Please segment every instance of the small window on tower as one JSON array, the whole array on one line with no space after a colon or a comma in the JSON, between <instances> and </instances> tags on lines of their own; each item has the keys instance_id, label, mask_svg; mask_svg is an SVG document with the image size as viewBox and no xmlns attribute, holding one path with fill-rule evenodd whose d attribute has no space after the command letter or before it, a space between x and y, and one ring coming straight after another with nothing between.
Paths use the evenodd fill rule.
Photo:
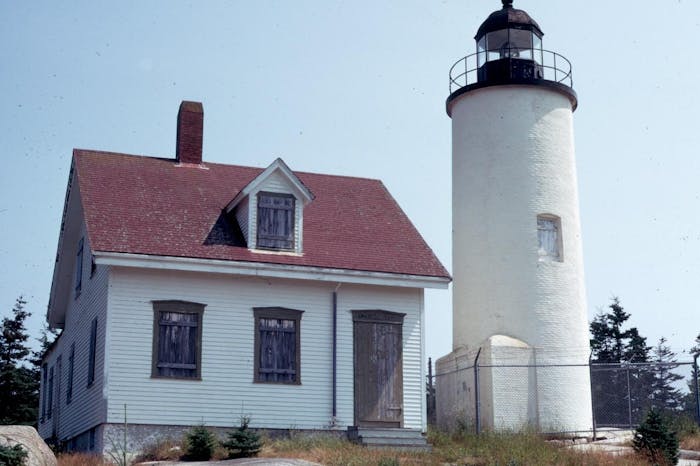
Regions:
<instances>
[{"instance_id":1,"label":"small window on tower","mask_svg":"<svg viewBox=\"0 0 700 466\"><path fill-rule=\"evenodd\" d=\"M563 261L561 235L561 222L559 217L552 215L537 215L538 244L538 250L540 261Z\"/></svg>"}]
</instances>

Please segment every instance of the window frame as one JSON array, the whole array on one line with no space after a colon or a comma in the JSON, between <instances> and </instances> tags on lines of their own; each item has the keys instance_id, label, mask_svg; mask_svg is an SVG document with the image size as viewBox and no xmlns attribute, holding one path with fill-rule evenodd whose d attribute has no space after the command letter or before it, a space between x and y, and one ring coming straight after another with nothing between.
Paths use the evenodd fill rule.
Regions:
<instances>
[{"instance_id":1,"label":"window frame","mask_svg":"<svg viewBox=\"0 0 700 466\"><path fill-rule=\"evenodd\" d=\"M52 365L49 369L48 383L48 387L47 394L48 392L47 405L48 405L46 413L46 419L49 420L51 419L53 411L53 400L54 378L54 366Z\"/></svg>"},{"instance_id":2,"label":"window frame","mask_svg":"<svg viewBox=\"0 0 700 466\"><path fill-rule=\"evenodd\" d=\"M42 376L43 382L41 398L41 410L40 422L44 422L46 418L46 410L48 398L48 364L43 362L42 366Z\"/></svg>"},{"instance_id":3,"label":"window frame","mask_svg":"<svg viewBox=\"0 0 700 466\"><path fill-rule=\"evenodd\" d=\"M66 404L70 404L72 400L73 392L74 374L75 352L75 341L71 344L68 362L68 377L66 391Z\"/></svg>"},{"instance_id":4,"label":"window frame","mask_svg":"<svg viewBox=\"0 0 700 466\"><path fill-rule=\"evenodd\" d=\"M296 230L297 218L296 207L297 199L293 194L287 193L272 192L266 191L259 191L256 195L256 220L255 224L256 230L256 248L275 251L296 251ZM276 210L286 210L291 212L291 221L290 226L291 230L288 236L284 237L273 237L266 235L261 236L260 222L262 217L261 213L261 209L274 209L270 207L261 206L261 199L265 197L287 199L291 199L292 203L291 208L283 207L275 207ZM266 240L271 241L290 241L290 247L280 247L263 244Z\"/></svg>"},{"instance_id":5,"label":"window frame","mask_svg":"<svg viewBox=\"0 0 700 466\"><path fill-rule=\"evenodd\" d=\"M281 307L257 307L253 308L254 318L254 357L253 382L263 384L302 385L301 378L301 319L304 311ZM261 348L260 323L260 319L294 320L295 334L295 352L294 356L295 366L295 381L276 381L260 380L261 373L260 368L261 361L260 354Z\"/></svg>"},{"instance_id":6,"label":"window frame","mask_svg":"<svg viewBox=\"0 0 700 466\"><path fill-rule=\"evenodd\" d=\"M537 236L537 249L539 261L546 262L563 262L564 260L562 226L560 217L552 214L538 214L536 218ZM550 254L541 247L541 233L543 230L540 226L540 221L548 221L553 223L556 231L556 241L557 255Z\"/></svg>"},{"instance_id":7,"label":"window frame","mask_svg":"<svg viewBox=\"0 0 700 466\"><path fill-rule=\"evenodd\" d=\"M95 380L96 367L97 333L98 319L96 316L91 323L91 328L89 345L88 362L87 385L88 388L94 384Z\"/></svg>"},{"instance_id":8,"label":"window frame","mask_svg":"<svg viewBox=\"0 0 700 466\"><path fill-rule=\"evenodd\" d=\"M192 302L177 300L162 300L160 301L153 301L153 325L151 378L185 380L202 380L201 374L202 360L203 315L206 305L201 303ZM159 360L160 316L161 312L188 314L197 314L197 330L195 340L195 376L191 377L185 376L163 375L159 373L158 368Z\"/></svg>"}]
</instances>

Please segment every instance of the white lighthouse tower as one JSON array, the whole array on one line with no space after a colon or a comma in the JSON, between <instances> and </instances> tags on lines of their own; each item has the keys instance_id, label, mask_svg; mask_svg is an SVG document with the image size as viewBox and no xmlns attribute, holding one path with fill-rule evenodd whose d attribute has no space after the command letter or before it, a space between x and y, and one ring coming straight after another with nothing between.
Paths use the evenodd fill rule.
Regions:
<instances>
[{"instance_id":1,"label":"white lighthouse tower","mask_svg":"<svg viewBox=\"0 0 700 466\"><path fill-rule=\"evenodd\" d=\"M590 430L592 426L590 381L588 369L589 346L573 131L573 113L577 106L577 96L573 89L570 63L562 56L542 48L542 29L526 12L513 8L512 1L502 0L503 7L484 20L476 35L477 52L458 61L450 71L451 88L446 110L452 120L453 234L453 352L437 361L437 421L445 427L461 421L495 429L519 429L530 425L543 431L566 432Z\"/></svg>"}]
</instances>

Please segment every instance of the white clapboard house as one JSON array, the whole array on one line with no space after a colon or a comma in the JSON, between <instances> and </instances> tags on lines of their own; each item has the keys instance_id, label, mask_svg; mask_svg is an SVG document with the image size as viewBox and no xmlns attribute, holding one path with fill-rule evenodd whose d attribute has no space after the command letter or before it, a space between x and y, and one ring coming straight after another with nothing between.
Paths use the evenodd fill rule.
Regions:
<instances>
[{"instance_id":1,"label":"white clapboard house","mask_svg":"<svg viewBox=\"0 0 700 466\"><path fill-rule=\"evenodd\" d=\"M424 332L424 288L446 288L451 277L379 180L294 172L279 158L265 169L212 163L202 160L203 111L200 103L183 102L178 113L176 158L151 157L75 149L68 182L47 316L50 327L63 329L43 360L39 428L40 434L71 449L104 452L127 416L130 448L135 449L166 435L177 436L196 423L222 429L238 425L240 415L249 415L254 428L349 431L360 436L378 427L399 433L426 431Z\"/></svg>"}]
</instances>

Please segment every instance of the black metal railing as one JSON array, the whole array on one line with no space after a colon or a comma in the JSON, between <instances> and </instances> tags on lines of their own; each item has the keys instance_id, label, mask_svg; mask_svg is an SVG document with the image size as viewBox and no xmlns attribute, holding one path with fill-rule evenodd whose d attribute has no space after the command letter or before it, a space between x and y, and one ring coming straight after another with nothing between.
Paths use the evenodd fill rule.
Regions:
<instances>
[{"instance_id":1,"label":"black metal railing","mask_svg":"<svg viewBox=\"0 0 700 466\"><path fill-rule=\"evenodd\" d=\"M484 79L479 77L479 70L484 67L487 62L486 57L494 53L502 53L502 50L491 50L471 54L457 61L450 69L449 77L450 81L449 83L450 93L469 85L476 84ZM532 60L541 71L541 75L536 78L563 84L567 86L573 88L572 67L568 59L561 55L555 52L546 50L536 50L534 55L538 58ZM515 58L512 54L509 58Z\"/></svg>"}]
</instances>

